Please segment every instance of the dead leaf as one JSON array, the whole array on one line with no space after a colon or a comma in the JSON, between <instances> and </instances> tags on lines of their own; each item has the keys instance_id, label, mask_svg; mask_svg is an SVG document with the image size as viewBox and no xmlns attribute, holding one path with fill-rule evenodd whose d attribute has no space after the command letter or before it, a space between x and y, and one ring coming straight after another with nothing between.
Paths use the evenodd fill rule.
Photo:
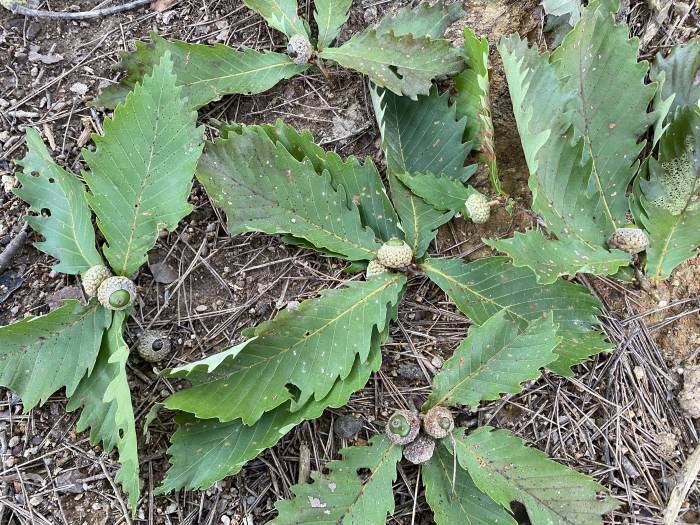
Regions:
<instances>
[{"instance_id":1,"label":"dead leaf","mask_svg":"<svg viewBox=\"0 0 700 525\"><path fill-rule=\"evenodd\" d=\"M180 0L156 0L151 3L151 10L161 13L168 10L178 3Z\"/></svg>"}]
</instances>

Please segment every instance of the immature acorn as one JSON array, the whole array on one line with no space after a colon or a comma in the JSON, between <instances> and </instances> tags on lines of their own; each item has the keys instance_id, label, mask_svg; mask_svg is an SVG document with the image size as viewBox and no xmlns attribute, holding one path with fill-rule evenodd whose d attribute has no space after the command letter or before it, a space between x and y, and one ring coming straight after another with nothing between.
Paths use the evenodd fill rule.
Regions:
<instances>
[{"instance_id":1,"label":"immature acorn","mask_svg":"<svg viewBox=\"0 0 700 525\"><path fill-rule=\"evenodd\" d=\"M392 238L380 247L377 254L377 259L380 264L387 268L399 269L410 265L413 259L413 252L410 246L402 240L396 238Z\"/></svg>"},{"instance_id":2,"label":"immature acorn","mask_svg":"<svg viewBox=\"0 0 700 525\"><path fill-rule=\"evenodd\" d=\"M112 310L122 310L128 308L134 301L136 297L136 292L134 283L128 278L120 276L114 276L103 281L99 287L98 292L98 301L106 308Z\"/></svg>"},{"instance_id":3,"label":"immature acorn","mask_svg":"<svg viewBox=\"0 0 700 525\"><path fill-rule=\"evenodd\" d=\"M171 349L171 343L166 332L157 330L145 330L139 337L136 349L140 357L149 362L156 362L161 360L169 354Z\"/></svg>"},{"instance_id":4,"label":"immature acorn","mask_svg":"<svg viewBox=\"0 0 700 525\"><path fill-rule=\"evenodd\" d=\"M439 439L443 438L450 434L454 428L454 419L450 410L445 407L439 406L435 406L426 413L423 418L423 429L426 434L434 438Z\"/></svg>"},{"instance_id":5,"label":"immature acorn","mask_svg":"<svg viewBox=\"0 0 700 525\"><path fill-rule=\"evenodd\" d=\"M366 270L366 278L368 279L372 277L386 273L389 271L386 267L381 264L378 260L374 259L368 263Z\"/></svg>"},{"instance_id":6,"label":"immature acorn","mask_svg":"<svg viewBox=\"0 0 700 525\"><path fill-rule=\"evenodd\" d=\"M89 268L82 276L82 285L88 297L93 297L97 295L99 287L105 280L112 276L112 272L107 266L101 265L96 265Z\"/></svg>"},{"instance_id":7,"label":"immature acorn","mask_svg":"<svg viewBox=\"0 0 700 525\"><path fill-rule=\"evenodd\" d=\"M633 227L625 227L616 229L614 233L610 235L607 241L608 248L615 248L631 254L637 254L645 250L650 244L649 238L643 230Z\"/></svg>"},{"instance_id":8,"label":"immature acorn","mask_svg":"<svg viewBox=\"0 0 700 525\"><path fill-rule=\"evenodd\" d=\"M400 445L405 445L413 441L416 437L420 429L420 420L417 415L407 410L397 410L392 415L387 422L385 431L390 441L395 444Z\"/></svg>"},{"instance_id":9,"label":"immature acorn","mask_svg":"<svg viewBox=\"0 0 700 525\"><path fill-rule=\"evenodd\" d=\"M480 193L472 193L467 199L465 203L466 215L476 224L484 224L490 219L490 207L488 199Z\"/></svg>"},{"instance_id":10,"label":"immature acorn","mask_svg":"<svg viewBox=\"0 0 700 525\"><path fill-rule=\"evenodd\" d=\"M419 435L415 440L408 444L403 449L403 454L404 458L414 464L421 464L426 462L432 458L435 446L435 442L431 437L424 435Z\"/></svg>"},{"instance_id":11,"label":"immature acorn","mask_svg":"<svg viewBox=\"0 0 700 525\"><path fill-rule=\"evenodd\" d=\"M309 41L303 35L295 34L290 39L287 46L287 53L296 65L300 65L308 63L313 51L313 49Z\"/></svg>"}]
</instances>

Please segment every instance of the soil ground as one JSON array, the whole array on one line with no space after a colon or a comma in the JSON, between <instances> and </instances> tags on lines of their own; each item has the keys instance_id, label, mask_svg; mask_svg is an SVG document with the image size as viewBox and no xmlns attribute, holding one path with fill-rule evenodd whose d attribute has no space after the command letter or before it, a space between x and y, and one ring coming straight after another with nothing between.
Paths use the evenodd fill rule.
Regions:
<instances>
[{"instance_id":1,"label":"soil ground","mask_svg":"<svg viewBox=\"0 0 700 525\"><path fill-rule=\"evenodd\" d=\"M556 459L595 477L626 503L606 520L611 523L661 524L661 514L685 457L698 441L697 428L679 409L675 396L681 384L683 367L700 363L700 258L686 263L652 294L607 278L577 277L604 301L604 328L617 349L578 368L575 378L547 374L521 392L461 414L464 422L509 428ZM24 153L23 130L30 125L40 130L60 163L77 174L82 166L80 147L90 147L89 131L100 130L105 113L86 104L102 87L117 77L111 70L119 50L130 49L151 31L190 41L283 50L284 40L237 0L176 1L162 14L146 8L92 20L76 22L26 19L0 10L0 171L8 187ZM175 233L161 237L149 261L166 264L173 276L170 284L155 283L152 270L143 267L137 279L141 299L128 325L128 344L146 326L168 330L175 347L171 358L155 367L134 357L129 362L133 399L140 428L149 410L176 387L157 375L158 369L194 360L226 347L239 338L240 330L270 318L291 301L300 301L343 282L342 264L262 235L226 236L224 220L197 185L190 196L196 210ZM378 431L394 408L416 406L427 394L430 377L464 336L469 325L439 289L420 276L414 276L385 350L383 369L343 408L295 428L281 443L208 491L151 496L167 469L166 447L174 426L169 413L162 411L150 428L150 439L140 444L144 490L135 522L163 524L259 524L274 517L274 504L298 478L304 451L310 452L310 469L319 470L342 446L362 442ZM65 414L65 396L56 394L43 406L23 415L21 399L0 388L0 524L115 524L127 522L122 493L113 485L116 458L89 444L88 435L74 431L78 413ZM466 16L448 33L456 39L466 24L491 41L493 114L499 166L506 190L517 200L513 216L500 210L486 228L457 219L445 227L430 251L471 260L491 254L480 238L506 236L531 225L527 173L495 44L500 36L516 31L544 45L543 14L536 0L464 0ZM381 166L378 137L365 84L359 75L335 68L331 73L339 87L331 87L321 74L312 71L282 83L263 95L227 98L199 112L204 123L210 118L260 124L280 118L300 128L309 128L318 141L342 155L370 156ZM49 311L51 303L80 292L75 279L51 272L52 261L27 243L0 280L15 291L0 300L0 325ZM620 16L643 41L642 56L648 58L697 33L698 13L692 5L675 1L664 17L649 10L672 3L625 0ZM397 509L389 523L434 523L421 494L414 503L417 469L402 467L395 486ZM0 188L0 249L20 231L26 206L10 192ZM341 41L402 2L355 0ZM695 484L681 515L685 523L700 523L700 488ZM41 7L57 11L93 9L93 0L55 0ZM337 426L355 417L363 426L357 438L338 437ZM30 60L32 50L47 56L51 64ZM301 11L309 16L313 6L302 0ZM487 189L487 178L482 172L476 182Z\"/></svg>"}]
</instances>

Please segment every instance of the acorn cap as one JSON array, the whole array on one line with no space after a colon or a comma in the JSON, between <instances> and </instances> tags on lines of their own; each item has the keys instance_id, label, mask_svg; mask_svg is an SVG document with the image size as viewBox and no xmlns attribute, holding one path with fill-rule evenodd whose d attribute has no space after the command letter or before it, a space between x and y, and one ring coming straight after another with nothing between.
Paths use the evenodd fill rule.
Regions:
<instances>
[{"instance_id":1,"label":"acorn cap","mask_svg":"<svg viewBox=\"0 0 700 525\"><path fill-rule=\"evenodd\" d=\"M412 412L407 410L397 410L392 415L387 422L385 432L392 443L400 445L405 445L413 441L418 434L420 427L420 420L418 416Z\"/></svg>"},{"instance_id":2,"label":"acorn cap","mask_svg":"<svg viewBox=\"0 0 700 525\"><path fill-rule=\"evenodd\" d=\"M104 265L96 265L89 268L82 276L81 281L84 289L89 298L97 295L99 287L105 280L113 275L110 269Z\"/></svg>"},{"instance_id":3,"label":"acorn cap","mask_svg":"<svg viewBox=\"0 0 700 525\"><path fill-rule=\"evenodd\" d=\"M389 272L389 270L384 266L376 259L374 259L368 263L366 270L366 279Z\"/></svg>"},{"instance_id":4,"label":"acorn cap","mask_svg":"<svg viewBox=\"0 0 700 525\"><path fill-rule=\"evenodd\" d=\"M170 353L171 345L170 340L166 332L158 330L145 330L140 336L136 348L139 356L148 362L157 362L164 358Z\"/></svg>"},{"instance_id":5,"label":"acorn cap","mask_svg":"<svg viewBox=\"0 0 700 525\"><path fill-rule=\"evenodd\" d=\"M423 429L426 434L436 439L440 439L445 437L451 433L454 428L454 419L451 412L448 408L440 406L435 406L426 413L423 418Z\"/></svg>"},{"instance_id":6,"label":"acorn cap","mask_svg":"<svg viewBox=\"0 0 700 525\"><path fill-rule=\"evenodd\" d=\"M616 229L614 233L610 235L607 241L608 247L621 250L631 254L636 254L645 250L649 245L649 238L645 231L639 228L633 227L625 227Z\"/></svg>"},{"instance_id":7,"label":"acorn cap","mask_svg":"<svg viewBox=\"0 0 700 525\"><path fill-rule=\"evenodd\" d=\"M399 269L410 265L413 259L413 252L410 246L402 240L396 238L392 238L381 246L377 253L377 259L379 263L388 268Z\"/></svg>"},{"instance_id":8,"label":"acorn cap","mask_svg":"<svg viewBox=\"0 0 700 525\"><path fill-rule=\"evenodd\" d=\"M414 464L421 464L426 462L432 458L435 447L435 441L427 435L419 435L415 440L408 444L403 449L403 455L405 459Z\"/></svg>"},{"instance_id":9,"label":"acorn cap","mask_svg":"<svg viewBox=\"0 0 700 525\"><path fill-rule=\"evenodd\" d=\"M488 199L480 193L477 192L470 195L465 202L465 207L468 217L476 224L484 224L490 219L490 207Z\"/></svg>"},{"instance_id":10,"label":"acorn cap","mask_svg":"<svg viewBox=\"0 0 700 525\"><path fill-rule=\"evenodd\" d=\"M128 278L121 276L115 276L104 280L98 288L98 301L106 308L112 310L123 310L132 305L136 297L136 292L134 283Z\"/></svg>"},{"instance_id":11,"label":"acorn cap","mask_svg":"<svg viewBox=\"0 0 700 525\"><path fill-rule=\"evenodd\" d=\"M300 65L308 63L313 52L313 48L307 38L299 34L295 34L290 39L287 46L287 53L296 65Z\"/></svg>"}]
</instances>

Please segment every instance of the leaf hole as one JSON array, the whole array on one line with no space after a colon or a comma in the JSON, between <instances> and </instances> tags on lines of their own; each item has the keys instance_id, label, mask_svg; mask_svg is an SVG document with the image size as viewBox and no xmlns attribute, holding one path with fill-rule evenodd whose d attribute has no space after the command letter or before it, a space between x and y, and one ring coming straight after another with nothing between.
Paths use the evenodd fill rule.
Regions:
<instances>
[{"instance_id":1,"label":"leaf hole","mask_svg":"<svg viewBox=\"0 0 700 525\"><path fill-rule=\"evenodd\" d=\"M49 209L47 208L42 208L40 212L41 216L50 217L51 217L51 213Z\"/></svg>"},{"instance_id":2,"label":"leaf hole","mask_svg":"<svg viewBox=\"0 0 700 525\"><path fill-rule=\"evenodd\" d=\"M48 180L48 182L52 184L55 183L55 179L51 177Z\"/></svg>"}]
</instances>

